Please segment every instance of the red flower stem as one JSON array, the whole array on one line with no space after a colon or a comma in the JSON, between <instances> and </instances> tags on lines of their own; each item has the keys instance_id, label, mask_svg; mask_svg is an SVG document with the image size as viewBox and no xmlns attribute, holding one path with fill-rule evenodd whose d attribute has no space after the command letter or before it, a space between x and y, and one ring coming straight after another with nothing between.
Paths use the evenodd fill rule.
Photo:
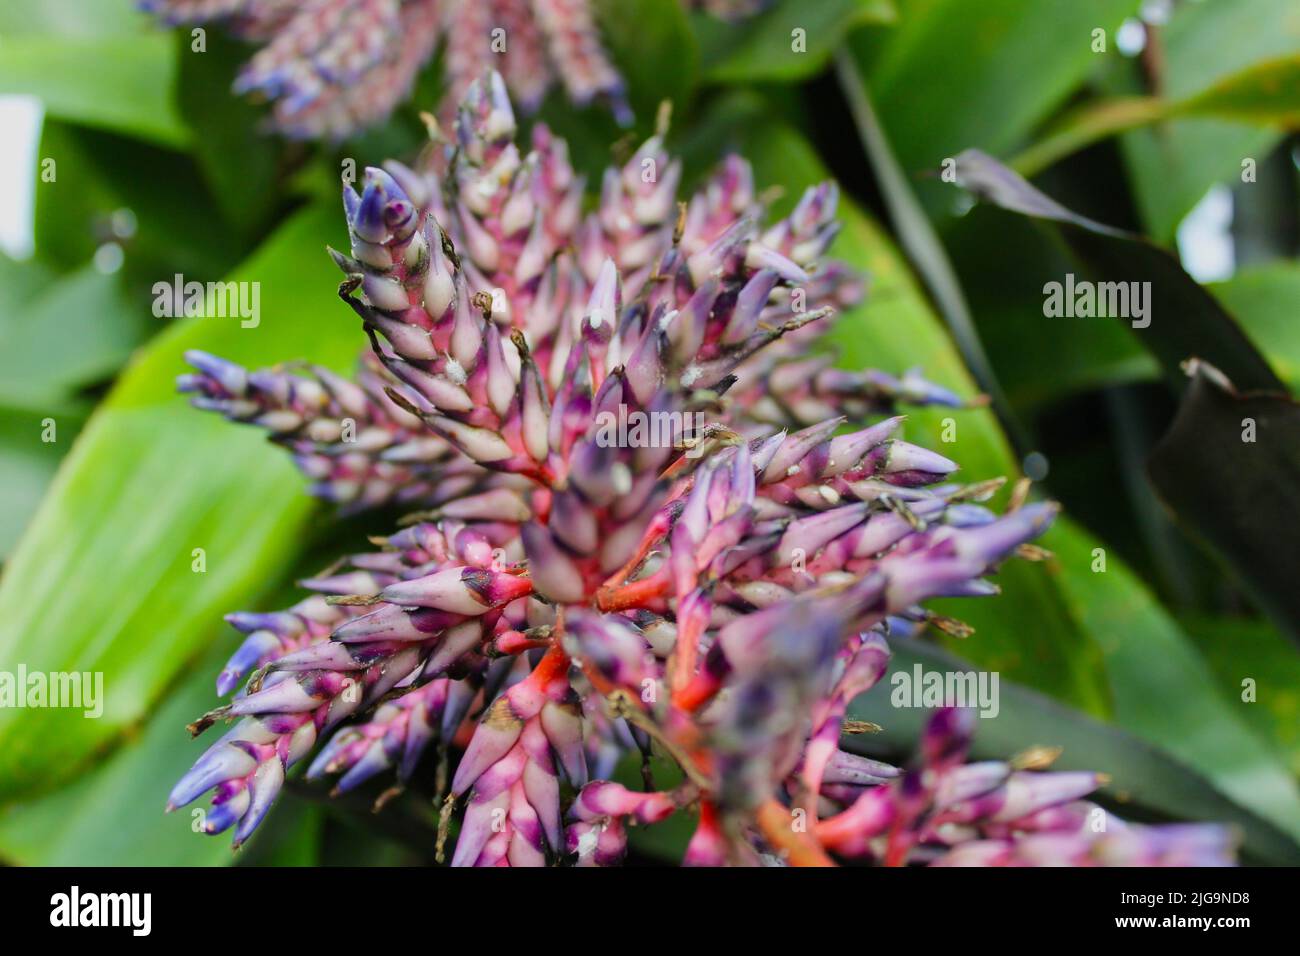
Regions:
<instances>
[{"instance_id":1,"label":"red flower stem","mask_svg":"<svg viewBox=\"0 0 1300 956\"><path fill-rule=\"evenodd\" d=\"M757 821L759 828L767 840L774 848L784 851L788 862L793 866L810 867L832 867L837 865L825 852L815 837L807 832L797 832L792 825L790 811L774 799L769 799L758 808Z\"/></svg>"},{"instance_id":2,"label":"red flower stem","mask_svg":"<svg viewBox=\"0 0 1300 956\"><path fill-rule=\"evenodd\" d=\"M700 671L692 676L688 683L679 689L672 691L672 704L687 713L694 713L715 696L721 687L721 682L706 671Z\"/></svg>"},{"instance_id":3,"label":"red flower stem","mask_svg":"<svg viewBox=\"0 0 1300 956\"><path fill-rule=\"evenodd\" d=\"M619 611L643 606L656 599L665 597L671 589L671 581L666 571L662 570L647 578L612 588L601 588L596 595L596 605L603 612Z\"/></svg>"},{"instance_id":4,"label":"red flower stem","mask_svg":"<svg viewBox=\"0 0 1300 956\"><path fill-rule=\"evenodd\" d=\"M621 585L641 564L656 544L662 541L671 525L667 511L662 511L657 514L648 527L635 553L623 566L605 581L603 588L615 588Z\"/></svg>"}]
</instances>

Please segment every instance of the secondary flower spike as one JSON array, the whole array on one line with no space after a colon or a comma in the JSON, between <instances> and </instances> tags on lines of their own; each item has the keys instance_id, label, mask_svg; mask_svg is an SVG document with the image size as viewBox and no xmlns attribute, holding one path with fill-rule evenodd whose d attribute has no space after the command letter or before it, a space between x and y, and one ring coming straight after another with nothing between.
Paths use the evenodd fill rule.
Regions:
<instances>
[{"instance_id":1,"label":"secondary flower spike","mask_svg":"<svg viewBox=\"0 0 1300 956\"><path fill-rule=\"evenodd\" d=\"M447 92L441 113L448 118L471 83L487 69L499 69L517 101L530 112L538 107L549 90L558 84L576 106L601 100L625 126L632 118L624 96L624 83L605 49L591 0L307 0L288 4L282 0L138 0L139 7L169 25L223 21L237 37L262 45L235 80L235 92L273 101L272 124L288 137L340 139L386 118L409 94L418 74L442 47ZM750 16L762 5L754 0L684 0L688 6L699 6L726 20Z\"/></svg>"},{"instance_id":2,"label":"secondary flower spike","mask_svg":"<svg viewBox=\"0 0 1300 956\"><path fill-rule=\"evenodd\" d=\"M331 254L341 270L340 321L361 321L370 350L355 385L321 368L287 366L255 373L199 352L179 385L201 407L262 427L297 457L321 494L357 507L396 502L419 507L398 530L300 584L312 594L283 611L233 613L227 620L246 636L216 681L227 702L194 721L192 732L231 723L170 792L169 809L212 794L204 828L246 842L300 762L308 782L333 778L335 793L373 791L376 802L433 797L441 813L434 854L458 866L614 865L625 857L629 830L685 813L694 831L680 858L685 865L823 865L858 859L889 865L1194 864L1231 861L1232 841L1220 827L1130 827L1084 799L1104 782L1096 773L1044 773L963 761L972 731L968 715L944 709L931 718L915 764L902 769L852 753L844 731L851 704L887 674L891 635L931 625L956 634L970 629L925 607L932 598L996 595L995 574L1051 525L1056 505L1024 502L1001 516L989 507L1000 481L965 481L958 462L908 441L897 402L965 403L919 376L840 371L808 346L865 287L849 267L827 258L836 231L834 186L812 186L786 218L769 221L744 160L731 156L678 217L677 166L658 135L602 180L598 206L585 216L564 143L539 126L527 150L514 143L515 119L502 78L491 73L470 86L459 108L449 162L375 167L342 195L348 243ZM642 761L639 789L610 778L625 755ZM657 780L651 754L675 764L673 780ZM641 160L650 159L660 178L641 179Z\"/></svg>"}]
</instances>

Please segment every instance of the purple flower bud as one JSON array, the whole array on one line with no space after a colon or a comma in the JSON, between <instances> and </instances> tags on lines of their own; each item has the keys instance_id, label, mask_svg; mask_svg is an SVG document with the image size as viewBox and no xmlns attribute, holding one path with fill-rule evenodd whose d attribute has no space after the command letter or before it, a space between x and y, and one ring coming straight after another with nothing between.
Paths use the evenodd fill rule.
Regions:
<instances>
[{"instance_id":1,"label":"purple flower bud","mask_svg":"<svg viewBox=\"0 0 1300 956\"><path fill-rule=\"evenodd\" d=\"M528 578L474 568L448 568L426 576L395 583L382 590L379 597L392 604L425 607L466 615L479 615L494 607L510 602L531 592L531 584Z\"/></svg>"}]
</instances>

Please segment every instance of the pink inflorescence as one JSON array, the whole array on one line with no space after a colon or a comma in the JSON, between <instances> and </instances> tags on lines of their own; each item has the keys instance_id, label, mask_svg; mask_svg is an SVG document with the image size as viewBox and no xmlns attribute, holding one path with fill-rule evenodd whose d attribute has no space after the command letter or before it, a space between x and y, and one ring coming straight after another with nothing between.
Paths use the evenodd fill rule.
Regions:
<instances>
[{"instance_id":1,"label":"pink inflorescence","mask_svg":"<svg viewBox=\"0 0 1300 956\"><path fill-rule=\"evenodd\" d=\"M314 594L285 611L230 616L246 637L217 682L233 699L192 726L238 719L172 790L169 807L214 793L204 826L244 842L268 812L291 767L321 745L306 777L335 777L342 792L392 770L395 794L429 755L445 820L464 809L451 861L459 865L607 865L623 859L628 828L687 813L696 821L685 864L826 863L860 858L888 864L1185 864L1229 861L1233 849L1222 828L1128 826L1083 799L1103 782L1097 774L1030 771L999 762L966 763L970 717L948 709L932 717L915 764L904 770L841 749L849 705L886 673L889 633L924 622L959 626L924 609L927 598L996 594L987 576L1051 524L1054 504L1024 504L999 517L985 506L999 482L955 483L955 462L900 438L896 403L963 403L919 376L843 371L808 342L864 294L861 278L825 256L836 234L834 185L811 187L786 218L767 224L747 163L733 156L684 204L677 201L680 168L657 135L603 178L597 208L586 214L564 144L539 126L523 152L502 77L492 73L469 87L455 122L455 140L415 164L367 170L363 191L343 190L351 248L332 254L345 276L338 293L363 324L371 345L356 383L311 366L253 372L198 352L180 386L201 406L262 427L294 454L319 494L357 509L396 501L418 509L403 529L302 584ZM608 779L627 754L645 758L642 791ZM653 782L652 751L675 768L667 788Z\"/></svg>"},{"instance_id":2,"label":"pink inflorescence","mask_svg":"<svg viewBox=\"0 0 1300 956\"><path fill-rule=\"evenodd\" d=\"M632 119L624 98L624 82L606 52L590 0L174 0L139 0L139 5L168 24L225 21L237 36L262 45L235 81L235 91L274 101L272 123L290 137L339 139L385 118L410 92L417 75L440 47L444 50L446 89L444 117L450 116L471 82L489 68L500 69L517 103L534 110L557 81L574 104L604 101L622 124ZM710 0L702 5L729 19L750 14L758 5L727 0Z\"/></svg>"}]
</instances>

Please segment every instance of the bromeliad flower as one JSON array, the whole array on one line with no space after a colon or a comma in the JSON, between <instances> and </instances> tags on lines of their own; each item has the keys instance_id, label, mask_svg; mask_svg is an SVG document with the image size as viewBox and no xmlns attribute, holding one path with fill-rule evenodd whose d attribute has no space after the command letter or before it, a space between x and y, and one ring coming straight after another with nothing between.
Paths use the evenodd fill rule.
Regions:
<instances>
[{"instance_id":1,"label":"bromeliad flower","mask_svg":"<svg viewBox=\"0 0 1300 956\"><path fill-rule=\"evenodd\" d=\"M531 112L558 81L573 104L606 101L621 124L631 122L622 79L604 49L590 0L244 0L138 0L142 9L156 14L167 24L225 21L237 36L263 45L238 76L234 90L274 101L273 126L290 137L340 139L363 127L383 120L409 93L417 75L440 47L444 50L446 89L444 116L449 117L472 81L490 67L500 69L516 101ZM729 0L692 1L722 18L735 19L752 14L762 4Z\"/></svg>"},{"instance_id":2,"label":"bromeliad flower","mask_svg":"<svg viewBox=\"0 0 1300 956\"><path fill-rule=\"evenodd\" d=\"M685 812L698 821L683 862L820 864L862 857L885 863L1208 862L1231 852L1220 830L1129 828L1079 801L1100 783L1096 774L1034 774L998 764L961 765L970 728L949 711L936 717L922 743L922 763L905 771L840 749L848 705L886 673L890 632L927 621L960 627L924 609L928 598L996 594L987 576L1049 526L1056 506L1028 503L1000 517L984 506L999 482L955 483L956 462L901 439L897 402L962 403L916 375L841 372L805 349L838 307L862 296L861 279L826 256L835 233L833 185L811 188L788 217L768 226L745 162L733 156L693 199L677 204L678 168L657 136L602 180L599 206L585 217L564 144L539 126L529 152L520 151L503 79L493 73L467 91L443 162L369 169L361 194L344 187L350 249L332 254L345 275L339 296L362 321L371 347L356 385L309 366L253 372L200 353L180 385L201 406L262 427L293 452L320 494L356 509L392 500L420 508L405 528L308 582L312 595L286 611L230 617L247 636L217 681L221 694L245 686L191 729L238 719L172 790L170 807L214 793L205 828L245 841L263 819L292 767L322 743L306 777L336 777L339 792L393 771L392 797L436 750L444 842L461 807L454 865L606 865L622 859L628 828ZM681 782L634 791L608 778L622 755L654 753L676 764Z\"/></svg>"},{"instance_id":3,"label":"bromeliad flower","mask_svg":"<svg viewBox=\"0 0 1300 956\"><path fill-rule=\"evenodd\" d=\"M837 791L847 800L855 789L859 794L842 813L817 823L817 836L824 846L845 857L865 856L896 865L911 861L946 866L1215 866L1231 859L1234 838L1227 827L1205 825L1153 827L1129 824L1083 798L1103 784L1104 775L1088 772L1049 772L1021 770L1000 761L964 763L974 720L972 712L947 709L937 712L926 727L917 765L882 783L861 784L859 779L880 772L859 758L857 766L842 759L828 767L827 780L834 778Z\"/></svg>"}]
</instances>

